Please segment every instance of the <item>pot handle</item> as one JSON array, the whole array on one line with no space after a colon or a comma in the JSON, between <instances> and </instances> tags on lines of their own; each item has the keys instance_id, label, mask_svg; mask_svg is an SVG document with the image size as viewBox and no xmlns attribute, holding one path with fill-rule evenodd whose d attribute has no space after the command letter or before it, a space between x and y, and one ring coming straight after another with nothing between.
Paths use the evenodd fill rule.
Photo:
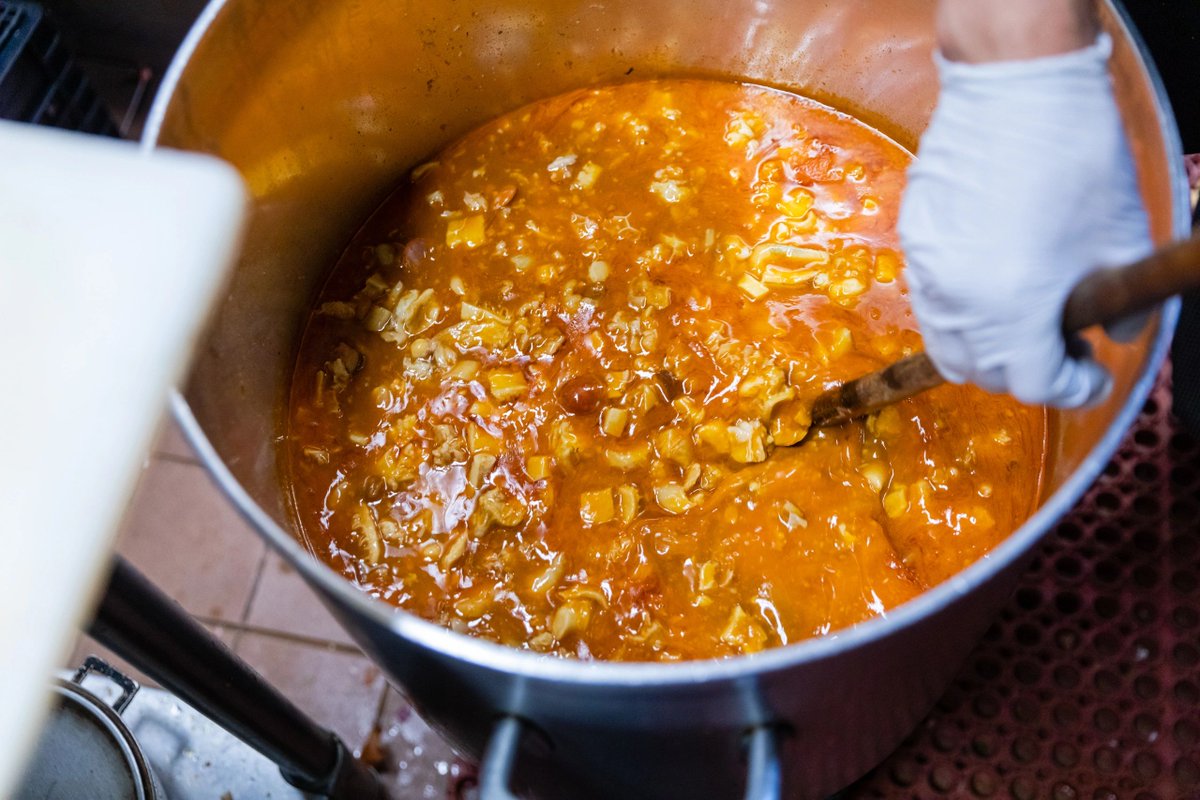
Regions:
<instances>
[{"instance_id":1,"label":"pot handle","mask_svg":"<svg viewBox=\"0 0 1200 800\"><path fill-rule=\"evenodd\" d=\"M479 776L479 800L519 800L510 790L511 774L516 760L522 732L521 720L513 716L505 716L500 719L489 740L481 764Z\"/></svg>"},{"instance_id":2,"label":"pot handle","mask_svg":"<svg viewBox=\"0 0 1200 800\"><path fill-rule=\"evenodd\" d=\"M782 796L782 772L780 756L780 729L773 725L760 725L746 733L746 743L748 762L746 786L743 800L780 800Z\"/></svg>"},{"instance_id":3,"label":"pot handle","mask_svg":"<svg viewBox=\"0 0 1200 800\"><path fill-rule=\"evenodd\" d=\"M511 789L511 777L523 732L521 719L513 716L505 716L500 719L487 745L480 768L479 800L519 800ZM747 732L745 740L748 758L747 780L743 800L780 800L782 796L782 773L779 749L779 729L771 725L761 725Z\"/></svg>"},{"instance_id":4,"label":"pot handle","mask_svg":"<svg viewBox=\"0 0 1200 800\"><path fill-rule=\"evenodd\" d=\"M81 686L88 673L97 673L109 679L121 689L121 695L110 705L119 716L126 709L140 688L139 684L116 669L105 661L95 656L88 656L82 666L78 668L71 680L77 685Z\"/></svg>"}]
</instances>

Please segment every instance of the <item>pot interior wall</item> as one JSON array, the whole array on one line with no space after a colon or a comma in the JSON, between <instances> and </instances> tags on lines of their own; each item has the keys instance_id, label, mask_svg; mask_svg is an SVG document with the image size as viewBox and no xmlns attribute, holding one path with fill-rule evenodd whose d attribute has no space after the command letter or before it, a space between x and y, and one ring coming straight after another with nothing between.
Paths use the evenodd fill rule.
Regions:
<instances>
[{"instance_id":1,"label":"pot interior wall","mask_svg":"<svg viewBox=\"0 0 1200 800\"><path fill-rule=\"evenodd\" d=\"M159 144L217 154L240 168L253 196L253 216L243 257L198 358L187 391L189 403L220 457L268 514L289 527L275 460L280 413L302 316L327 271L353 233L409 167L481 122L527 102L576 87L668 75L711 75L775 85L817 98L858 116L912 148L932 109L937 85L931 61L933 0L756 2L512 0L338 0L229 0L209 7L214 17L168 99L162 98ZM1164 240L1172 229L1172 189L1167 152L1149 80L1126 37L1118 36L1116 72L1157 236ZM1118 379L1109 403L1093 410L1062 415L1054 429L1047 493L1062 485L1111 422L1147 359L1151 330L1139 343L1121 348L1100 342L1101 355ZM1120 28L1107 10L1109 28Z\"/></svg>"}]
</instances>

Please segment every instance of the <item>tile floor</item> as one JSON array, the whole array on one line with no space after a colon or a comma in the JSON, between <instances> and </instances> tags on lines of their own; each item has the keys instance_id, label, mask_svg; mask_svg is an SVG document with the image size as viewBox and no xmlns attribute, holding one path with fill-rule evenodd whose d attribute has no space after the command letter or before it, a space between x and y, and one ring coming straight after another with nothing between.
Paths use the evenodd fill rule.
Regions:
<instances>
[{"instance_id":1,"label":"tile floor","mask_svg":"<svg viewBox=\"0 0 1200 800\"><path fill-rule=\"evenodd\" d=\"M469 789L473 772L414 714L401 695L389 686L378 668L360 653L298 575L255 534L216 488L171 419L164 422L118 536L116 549L282 692L320 723L337 733L358 753L377 730L386 775L395 799L455 797ZM137 670L83 634L64 667L76 667L89 654L99 655L152 686Z\"/></svg>"}]
</instances>

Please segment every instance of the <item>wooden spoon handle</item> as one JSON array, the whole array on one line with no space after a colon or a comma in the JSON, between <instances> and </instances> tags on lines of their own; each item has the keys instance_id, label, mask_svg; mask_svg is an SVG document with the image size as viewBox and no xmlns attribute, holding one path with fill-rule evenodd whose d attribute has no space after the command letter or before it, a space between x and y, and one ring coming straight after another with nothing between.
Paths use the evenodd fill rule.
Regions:
<instances>
[{"instance_id":1,"label":"wooden spoon handle","mask_svg":"<svg viewBox=\"0 0 1200 800\"><path fill-rule=\"evenodd\" d=\"M1064 333L1076 333L1094 325L1112 322L1153 307L1173 296L1200 287L1200 234L1157 251L1137 262L1123 267L1100 269L1085 276L1068 296L1063 315ZM925 353L917 353L892 364L883 369L833 387L819 396L813 404L812 427L837 425L870 413L942 384L944 380Z\"/></svg>"}]
</instances>

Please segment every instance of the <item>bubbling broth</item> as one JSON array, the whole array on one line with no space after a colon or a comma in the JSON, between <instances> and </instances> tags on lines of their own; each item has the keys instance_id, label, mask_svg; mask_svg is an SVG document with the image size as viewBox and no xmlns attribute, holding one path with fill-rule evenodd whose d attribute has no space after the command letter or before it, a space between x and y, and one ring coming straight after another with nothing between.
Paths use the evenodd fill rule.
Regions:
<instances>
[{"instance_id":1,"label":"bubbling broth","mask_svg":"<svg viewBox=\"0 0 1200 800\"><path fill-rule=\"evenodd\" d=\"M415 169L365 226L337 264L304 329L288 411L287 460L299 529L319 556L369 594L455 630L542 653L593 659L672 660L733 656L824 634L887 612L982 557L1033 512L1044 458L1045 412L967 387L945 386L840 428L808 432L808 407L823 389L911 353L921 344L906 298L894 224L910 154L863 124L818 103L772 89L720 81L664 80L577 91L532 104L487 123Z\"/></svg>"}]
</instances>

